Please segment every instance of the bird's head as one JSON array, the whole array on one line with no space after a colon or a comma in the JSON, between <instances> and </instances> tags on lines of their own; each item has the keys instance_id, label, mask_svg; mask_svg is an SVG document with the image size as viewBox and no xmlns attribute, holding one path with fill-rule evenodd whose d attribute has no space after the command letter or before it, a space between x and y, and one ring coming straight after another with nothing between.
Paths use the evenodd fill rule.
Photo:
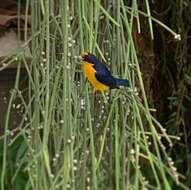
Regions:
<instances>
[{"instance_id":1,"label":"bird's head","mask_svg":"<svg viewBox=\"0 0 191 190\"><path fill-rule=\"evenodd\" d=\"M92 64L95 64L100 61L96 58L97 57L92 54L88 52L83 52L81 56L82 56L83 61L85 61Z\"/></svg>"}]
</instances>

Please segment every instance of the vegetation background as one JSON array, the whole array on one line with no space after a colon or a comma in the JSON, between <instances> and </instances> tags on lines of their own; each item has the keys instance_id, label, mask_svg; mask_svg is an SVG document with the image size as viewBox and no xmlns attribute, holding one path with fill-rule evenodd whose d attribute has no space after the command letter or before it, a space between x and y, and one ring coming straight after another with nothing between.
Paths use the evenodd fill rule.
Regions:
<instances>
[{"instance_id":1,"label":"vegetation background","mask_svg":"<svg viewBox=\"0 0 191 190\"><path fill-rule=\"evenodd\" d=\"M190 46L191 24L191 2L187 0L152 1L124 0L69 0L20 0L14 1L17 6L17 23L13 23L19 40L24 42L12 55L4 58L1 62L1 72L17 61L15 84L9 95L6 115L0 138L0 190L49 190L64 189L124 190L155 189L162 190L191 189L191 149L190 140L191 130L190 126L191 102L190 86L191 82ZM93 93L92 87L85 81L81 66L80 53L85 50L92 52L108 65L114 74L130 79L130 88L112 90L107 93ZM16 108L21 116L18 124L14 128L11 124L14 118L12 113ZM21 79L21 74L24 68L27 78ZM30 47L30 56L25 54ZM28 84L21 88L23 81Z\"/></svg>"}]
</instances>

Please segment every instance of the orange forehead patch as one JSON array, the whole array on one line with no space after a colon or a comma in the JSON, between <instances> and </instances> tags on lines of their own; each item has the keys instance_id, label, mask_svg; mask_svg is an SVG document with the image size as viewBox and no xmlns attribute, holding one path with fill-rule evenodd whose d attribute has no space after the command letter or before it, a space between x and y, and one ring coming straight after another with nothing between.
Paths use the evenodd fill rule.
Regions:
<instances>
[{"instance_id":1,"label":"orange forehead patch","mask_svg":"<svg viewBox=\"0 0 191 190\"><path fill-rule=\"evenodd\" d=\"M83 57L88 55L90 53L86 52L82 52L81 56Z\"/></svg>"}]
</instances>

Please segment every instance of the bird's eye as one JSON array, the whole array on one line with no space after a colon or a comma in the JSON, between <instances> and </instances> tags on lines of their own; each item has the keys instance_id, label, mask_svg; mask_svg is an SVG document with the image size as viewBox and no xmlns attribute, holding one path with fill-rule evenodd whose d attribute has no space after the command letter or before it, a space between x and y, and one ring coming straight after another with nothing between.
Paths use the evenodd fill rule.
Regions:
<instances>
[{"instance_id":1,"label":"bird's eye","mask_svg":"<svg viewBox=\"0 0 191 190\"><path fill-rule=\"evenodd\" d=\"M88 52L84 52L81 54L82 58L84 58L88 56Z\"/></svg>"}]
</instances>

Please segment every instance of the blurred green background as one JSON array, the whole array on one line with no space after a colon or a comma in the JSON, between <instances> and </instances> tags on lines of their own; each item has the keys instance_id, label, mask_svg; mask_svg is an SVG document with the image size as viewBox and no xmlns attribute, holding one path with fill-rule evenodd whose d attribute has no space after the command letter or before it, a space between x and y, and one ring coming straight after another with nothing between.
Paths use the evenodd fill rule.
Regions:
<instances>
[{"instance_id":1,"label":"blurred green background","mask_svg":"<svg viewBox=\"0 0 191 190\"><path fill-rule=\"evenodd\" d=\"M190 125L191 103L190 85L191 81L190 47L191 23L191 4L189 0L162 1L115 0L63 0L10 0L0 2L0 50L0 80L1 86L0 93L2 111L0 115L0 190L54 190L58 189L85 190L138 190L155 189L162 190L191 189L191 183ZM91 86L84 78L80 55L84 50L92 52L109 67L113 75L130 79L130 87L112 90L106 93L94 92Z\"/></svg>"}]
</instances>

